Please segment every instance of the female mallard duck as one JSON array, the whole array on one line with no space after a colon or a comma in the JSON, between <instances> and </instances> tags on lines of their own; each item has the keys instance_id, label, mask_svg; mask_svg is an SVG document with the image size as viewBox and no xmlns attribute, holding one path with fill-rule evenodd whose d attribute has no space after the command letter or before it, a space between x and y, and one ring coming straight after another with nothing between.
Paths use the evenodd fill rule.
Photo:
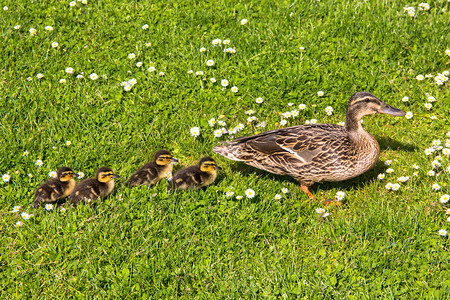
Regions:
<instances>
[{"instance_id":1,"label":"female mallard duck","mask_svg":"<svg viewBox=\"0 0 450 300\"><path fill-rule=\"evenodd\" d=\"M213 151L227 158L238 161L269 172L281 175L288 175L300 182L302 191L307 194L310 199L314 198L309 189L315 182L330 181L341 181L355 177L365 172L374 166L379 156L380 148L375 138L365 131L361 125L361 118L366 115L380 113L396 116L404 116L406 112L387 105L370 92L358 92L352 96L347 106L346 121L346 127L332 124L316 124L302 125L270 131L248 137L242 137L218 146L214 147Z\"/></svg>"},{"instance_id":2,"label":"female mallard duck","mask_svg":"<svg viewBox=\"0 0 450 300\"><path fill-rule=\"evenodd\" d=\"M113 191L114 187L114 178L118 178L119 176L115 174L109 167L102 167L96 171L96 177L85 180L76 185L74 189L70 195L72 205L77 205L81 201L91 202L96 200L107 196Z\"/></svg>"},{"instance_id":3,"label":"female mallard duck","mask_svg":"<svg viewBox=\"0 0 450 300\"><path fill-rule=\"evenodd\" d=\"M180 170L174 175L168 188L169 190L176 189L184 190L187 189L198 189L210 184L214 182L217 176L217 171L215 170L221 169L216 163L214 159L210 157L204 157L199 161L198 165L191 166Z\"/></svg>"},{"instance_id":4,"label":"female mallard duck","mask_svg":"<svg viewBox=\"0 0 450 300\"><path fill-rule=\"evenodd\" d=\"M166 150L159 150L155 155L153 161L146 164L135 172L125 184L129 186L149 185L150 186L155 184L172 172L173 168L173 163L177 162L178 160L172 157L171 153Z\"/></svg>"},{"instance_id":5,"label":"female mallard duck","mask_svg":"<svg viewBox=\"0 0 450 300\"><path fill-rule=\"evenodd\" d=\"M73 178L78 176L78 174L75 174L71 168L67 167L61 167L57 172L56 178L52 178L40 185L36 190L33 205L34 208L38 208L42 203L53 202L63 198L67 196L71 193L75 186L75 181Z\"/></svg>"}]
</instances>

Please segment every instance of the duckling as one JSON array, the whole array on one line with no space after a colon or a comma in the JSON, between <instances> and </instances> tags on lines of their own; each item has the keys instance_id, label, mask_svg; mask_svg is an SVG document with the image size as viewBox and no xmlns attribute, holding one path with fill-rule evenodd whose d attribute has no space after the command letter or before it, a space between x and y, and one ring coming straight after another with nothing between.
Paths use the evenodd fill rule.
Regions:
<instances>
[{"instance_id":1,"label":"duckling","mask_svg":"<svg viewBox=\"0 0 450 300\"><path fill-rule=\"evenodd\" d=\"M208 185L214 182L216 178L217 174L217 170L221 170L222 168L218 166L213 158L209 157L204 157L199 161L198 165L191 166L184 169L182 169L175 173L168 188L169 190L176 189L184 190L187 189L198 189Z\"/></svg>"},{"instance_id":2,"label":"duckling","mask_svg":"<svg viewBox=\"0 0 450 300\"><path fill-rule=\"evenodd\" d=\"M129 186L147 185L151 186L155 184L172 172L173 168L173 163L178 162L178 160L172 156L170 152L166 150L159 150L155 155L153 161L146 164L135 172L125 184Z\"/></svg>"},{"instance_id":3,"label":"duckling","mask_svg":"<svg viewBox=\"0 0 450 300\"><path fill-rule=\"evenodd\" d=\"M378 113L396 116L404 116L406 113L383 102L370 92L358 92L353 95L348 102L346 116L346 127L333 124L314 124L302 125L265 132L257 135L237 138L222 145L215 146L213 151L229 159L242 162L246 164L275 174L291 176L300 183L302 191L312 200L313 196L309 189L315 182L330 181L341 181L355 177L365 172L374 166L378 159L380 149L377 140L362 128L361 122L362 116Z\"/></svg>"},{"instance_id":4,"label":"duckling","mask_svg":"<svg viewBox=\"0 0 450 300\"><path fill-rule=\"evenodd\" d=\"M77 184L70 195L72 205L77 205L80 201L84 201L88 202L95 201L99 198L103 198L109 195L113 191L114 187L114 178L119 178L119 175L114 174L113 170L108 167L102 167L97 170L95 178L86 179Z\"/></svg>"},{"instance_id":5,"label":"duckling","mask_svg":"<svg viewBox=\"0 0 450 300\"><path fill-rule=\"evenodd\" d=\"M78 174L75 174L71 168L67 167L61 167L57 172L56 178L52 178L40 185L36 190L33 205L34 209L38 207L43 203L54 202L67 196L72 192L75 186L75 181L73 178L78 176Z\"/></svg>"}]
</instances>

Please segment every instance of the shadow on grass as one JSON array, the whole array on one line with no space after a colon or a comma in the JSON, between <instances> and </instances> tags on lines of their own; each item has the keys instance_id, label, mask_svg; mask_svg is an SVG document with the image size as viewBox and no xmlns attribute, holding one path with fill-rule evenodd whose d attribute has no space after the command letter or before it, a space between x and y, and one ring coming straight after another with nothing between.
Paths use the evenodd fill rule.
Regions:
<instances>
[{"instance_id":1,"label":"shadow on grass","mask_svg":"<svg viewBox=\"0 0 450 300\"><path fill-rule=\"evenodd\" d=\"M389 149L391 150L395 150L408 152L412 152L416 150L417 146L414 144L406 144L396 140L392 139L389 137L384 136L382 137L376 137L377 140L380 146L381 151Z\"/></svg>"}]
</instances>

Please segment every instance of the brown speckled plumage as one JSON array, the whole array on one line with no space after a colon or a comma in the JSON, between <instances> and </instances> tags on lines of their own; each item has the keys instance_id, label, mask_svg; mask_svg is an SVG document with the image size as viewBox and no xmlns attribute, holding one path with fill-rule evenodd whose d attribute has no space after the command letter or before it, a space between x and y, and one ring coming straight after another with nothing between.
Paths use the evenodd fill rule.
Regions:
<instances>
[{"instance_id":1,"label":"brown speckled plumage","mask_svg":"<svg viewBox=\"0 0 450 300\"><path fill-rule=\"evenodd\" d=\"M384 103L371 93L365 92L360 92L353 95L348 103L346 120L347 127L331 124L316 124L302 125L270 131L248 137L242 137L213 148L214 152L230 159L238 161L275 174L291 176L302 184L302 189L311 198L313 197L308 188L316 182L329 181L339 181L349 179L358 176L373 167L377 160L380 151L377 141L361 127L361 118L365 115L376 113L384 113L399 116L404 116L405 112L394 108Z\"/></svg>"}]
</instances>

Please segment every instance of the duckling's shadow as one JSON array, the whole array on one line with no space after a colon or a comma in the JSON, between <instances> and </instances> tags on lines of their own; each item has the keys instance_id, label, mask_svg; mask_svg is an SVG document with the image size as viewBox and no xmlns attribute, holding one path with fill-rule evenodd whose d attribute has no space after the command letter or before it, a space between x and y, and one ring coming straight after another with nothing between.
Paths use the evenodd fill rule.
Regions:
<instances>
[{"instance_id":1,"label":"duckling's shadow","mask_svg":"<svg viewBox=\"0 0 450 300\"><path fill-rule=\"evenodd\" d=\"M329 190L338 188L346 190L349 189L359 188L364 186L371 182L376 178L378 174L383 172L386 166L380 160L374 167L363 174L354 178L342 181L336 182L331 182L315 183L311 188L313 195L318 189L323 190ZM278 182L281 184L288 182L294 183L299 186L298 192L302 193L300 190L300 185L298 181L291 177L286 175L278 175L266 172L244 164L239 161L231 166L231 169L244 175L245 176L263 178Z\"/></svg>"},{"instance_id":2,"label":"duckling's shadow","mask_svg":"<svg viewBox=\"0 0 450 300\"><path fill-rule=\"evenodd\" d=\"M418 147L415 144L403 143L397 140L384 136L380 136L382 137L376 137L377 140L380 146L380 151L387 150L387 149L401 151L411 152L415 151Z\"/></svg>"}]
</instances>

